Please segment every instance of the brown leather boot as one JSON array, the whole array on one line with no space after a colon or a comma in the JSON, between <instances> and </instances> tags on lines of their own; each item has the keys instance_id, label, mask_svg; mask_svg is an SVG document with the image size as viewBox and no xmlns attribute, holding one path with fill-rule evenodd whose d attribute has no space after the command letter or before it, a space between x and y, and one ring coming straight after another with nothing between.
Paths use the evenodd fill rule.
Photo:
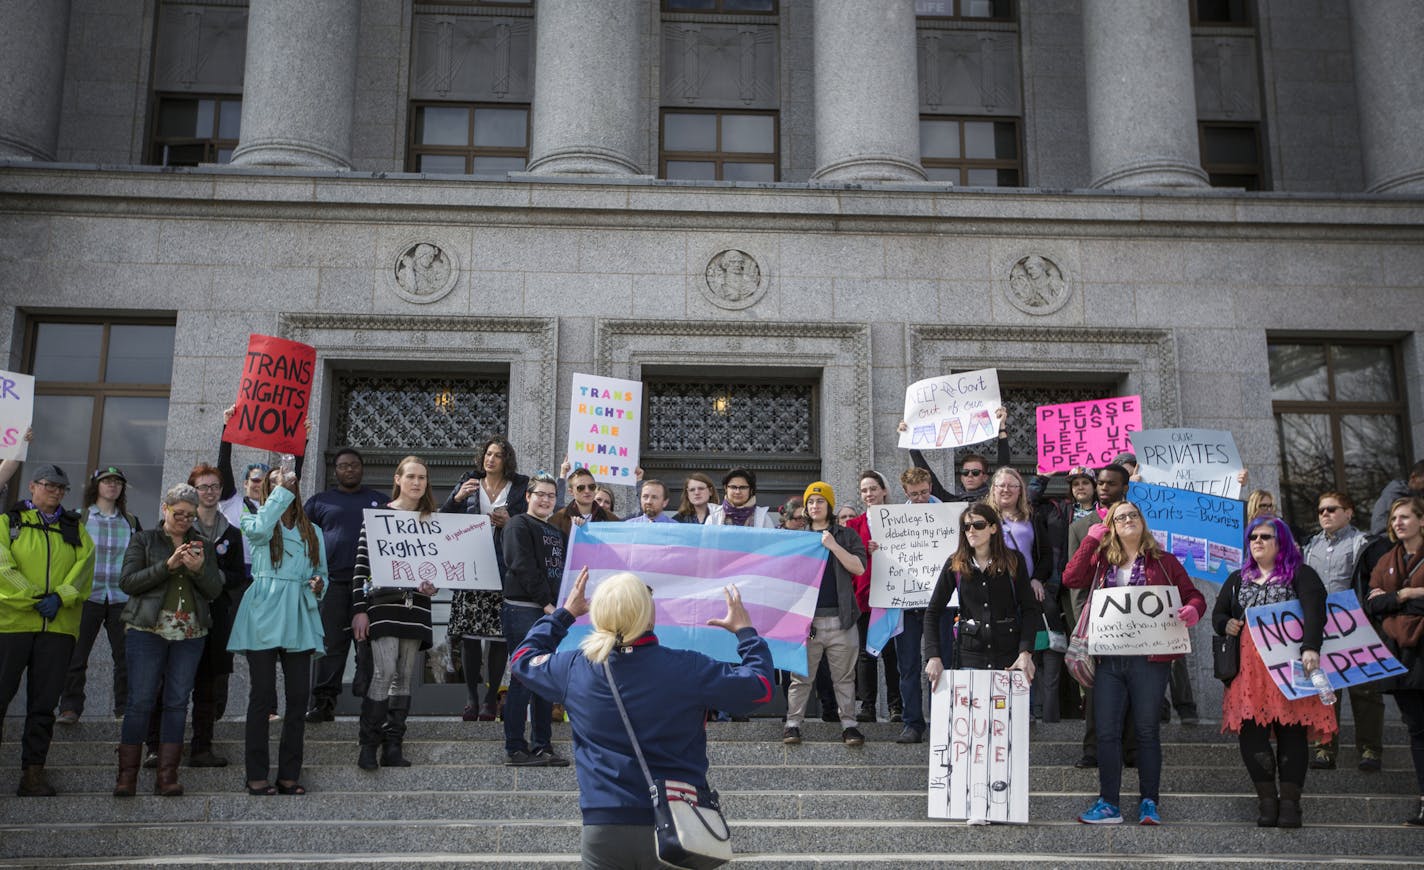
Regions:
<instances>
[{"instance_id":1,"label":"brown leather boot","mask_svg":"<svg viewBox=\"0 0 1424 870\"><path fill-rule=\"evenodd\" d=\"M27 765L22 767L22 776L16 792L18 796L54 796L57 792L48 780L45 771L44 765Z\"/></svg>"},{"instance_id":2,"label":"brown leather boot","mask_svg":"<svg viewBox=\"0 0 1424 870\"><path fill-rule=\"evenodd\" d=\"M133 797L136 793L138 773L142 760L143 744L120 744L117 751L119 762L118 774L113 793L114 797Z\"/></svg>"},{"instance_id":3,"label":"brown leather boot","mask_svg":"<svg viewBox=\"0 0 1424 870\"><path fill-rule=\"evenodd\" d=\"M183 786L177 782L177 769L181 760L183 744L179 743L164 743L159 746L159 759L157 776L154 793L163 796L181 796L184 792Z\"/></svg>"}]
</instances>

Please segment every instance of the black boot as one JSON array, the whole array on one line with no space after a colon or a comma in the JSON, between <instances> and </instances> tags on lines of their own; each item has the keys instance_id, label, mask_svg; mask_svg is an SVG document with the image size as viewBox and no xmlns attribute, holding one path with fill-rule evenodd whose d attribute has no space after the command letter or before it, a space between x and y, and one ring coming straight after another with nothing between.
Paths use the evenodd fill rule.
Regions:
<instances>
[{"instance_id":1,"label":"black boot","mask_svg":"<svg viewBox=\"0 0 1424 870\"><path fill-rule=\"evenodd\" d=\"M376 701L366 697L362 701L359 730L360 752L357 765L364 770L376 770L378 766L377 754L382 742L382 730L387 716L388 700Z\"/></svg>"},{"instance_id":2,"label":"black boot","mask_svg":"<svg viewBox=\"0 0 1424 870\"><path fill-rule=\"evenodd\" d=\"M1283 828L1300 828L1302 824L1302 810L1300 802L1302 789L1300 785L1284 782L1280 783L1280 799L1278 827Z\"/></svg>"},{"instance_id":3,"label":"black boot","mask_svg":"<svg viewBox=\"0 0 1424 870\"><path fill-rule=\"evenodd\" d=\"M409 767L412 763L403 757L402 748L411 700L410 695L404 696L392 696L389 701L389 707L384 730L384 737L380 762L381 766L390 767Z\"/></svg>"},{"instance_id":4,"label":"black boot","mask_svg":"<svg viewBox=\"0 0 1424 870\"><path fill-rule=\"evenodd\" d=\"M1254 784L1258 798L1259 815L1256 823L1258 827L1277 827L1280 811L1280 805L1275 781L1269 782L1258 782Z\"/></svg>"}]
</instances>

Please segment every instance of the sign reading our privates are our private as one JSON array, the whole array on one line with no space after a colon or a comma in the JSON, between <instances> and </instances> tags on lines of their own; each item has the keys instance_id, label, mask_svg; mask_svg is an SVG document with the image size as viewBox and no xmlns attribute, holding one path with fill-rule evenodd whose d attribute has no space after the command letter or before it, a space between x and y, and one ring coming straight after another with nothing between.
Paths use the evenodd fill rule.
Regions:
<instances>
[{"instance_id":1,"label":"sign reading our privates are our private","mask_svg":"<svg viewBox=\"0 0 1424 870\"><path fill-rule=\"evenodd\" d=\"M642 382L578 373L573 374L567 456L573 469L586 468L601 482L630 485L634 482L634 471L639 464L642 400Z\"/></svg>"},{"instance_id":2,"label":"sign reading our privates are our private","mask_svg":"<svg viewBox=\"0 0 1424 870\"><path fill-rule=\"evenodd\" d=\"M501 590L502 585L495 557L490 521L487 515L436 513L422 517L418 512L389 509L367 509L363 511L372 584L377 587L417 587L427 580L439 588Z\"/></svg>"},{"instance_id":3,"label":"sign reading our privates are our private","mask_svg":"<svg viewBox=\"0 0 1424 870\"><path fill-rule=\"evenodd\" d=\"M1038 457L1038 470L1043 473L1064 472L1076 466L1101 467L1110 463L1119 452L1130 451L1129 433L1142 429L1141 396L1129 396L1063 404L1039 406L1036 410Z\"/></svg>"}]
</instances>

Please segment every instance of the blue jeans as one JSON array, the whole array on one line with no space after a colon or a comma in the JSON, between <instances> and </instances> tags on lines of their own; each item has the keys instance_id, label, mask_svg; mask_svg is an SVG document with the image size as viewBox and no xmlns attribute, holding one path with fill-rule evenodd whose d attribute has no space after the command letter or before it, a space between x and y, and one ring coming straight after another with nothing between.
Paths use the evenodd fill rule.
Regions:
<instances>
[{"instance_id":1,"label":"blue jeans","mask_svg":"<svg viewBox=\"0 0 1424 870\"><path fill-rule=\"evenodd\" d=\"M1129 705L1138 745L1137 756L1141 798L1159 800L1162 753L1159 734L1161 702L1170 676L1171 662L1150 662L1146 656L1103 656L1098 658L1092 692L1096 725L1100 788L1100 798L1120 806L1122 770L1122 740L1123 724Z\"/></svg>"},{"instance_id":2,"label":"blue jeans","mask_svg":"<svg viewBox=\"0 0 1424 870\"><path fill-rule=\"evenodd\" d=\"M893 639L898 667L903 720L905 726L923 732L927 731L925 697L923 689L927 682L923 671L924 663L921 656L923 634L924 608L903 611L903 631ZM952 668L954 640L949 610L941 620L941 657L946 670Z\"/></svg>"},{"instance_id":3,"label":"blue jeans","mask_svg":"<svg viewBox=\"0 0 1424 870\"><path fill-rule=\"evenodd\" d=\"M532 751L551 747L552 729L552 703L535 694L511 674L510 685L506 696L504 710L505 752ZM502 629L511 655L523 640L536 621L544 615L541 608L519 606L503 603L500 608ZM532 744L525 740L525 723L532 705Z\"/></svg>"},{"instance_id":4,"label":"blue jeans","mask_svg":"<svg viewBox=\"0 0 1424 870\"><path fill-rule=\"evenodd\" d=\"M198 666L206 644L206 637L170 641L152 632L130 628L125 632L125 655L128 672L128 696L121 732L121 744L143 744L148 733L149 718L155 706L161 684L163 696L160 713L160 743L183 743L188 704Z\"/></svg>"}]
</instances>

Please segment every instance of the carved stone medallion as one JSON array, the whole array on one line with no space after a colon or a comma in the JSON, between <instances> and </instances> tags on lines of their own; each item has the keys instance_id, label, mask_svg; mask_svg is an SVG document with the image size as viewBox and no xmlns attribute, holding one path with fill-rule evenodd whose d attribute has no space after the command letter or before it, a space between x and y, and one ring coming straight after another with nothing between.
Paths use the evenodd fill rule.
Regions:
<instances>
[{"instance_id":1,"label":"carved stone medallion","mask_svg":"<svg viewBox=\"0 0 1424 870\"><path fill-rule=\"evenodd\" d=\"M758 262L753 256L739 249L725 249L711 257L704 271L704 294L714 305L731 310L745 309L756 303L764 294L769 283Z\"/></svg>"},{"instance_id":2,"label":"carved stone medallion","mask_svg":"<svg viewBox=\"0 0 1424 870\"><path fill-rule=\"evenodd\" d=\"M1057 311L1067 303L1071 294L1070 284L1062 269L1052 260L1037 254L1030 254L1016 261L1010 268L1004 292L1010 303L1023 312L1034 315L1045 315Z\"/></svg>"},{"instance_id":3,"label":"carved stone medallion","mask_svg":"<svg viewBox=\"0 0 1424 870\"><path fill-rule=\"evenodd\" d=\"M404 300L417 304L432 303L448 295L458 281L460 269L453 252L436 243L428 241L411 241L400 246L389 274L393 291Z\"/></svg>"}]
</instances>

